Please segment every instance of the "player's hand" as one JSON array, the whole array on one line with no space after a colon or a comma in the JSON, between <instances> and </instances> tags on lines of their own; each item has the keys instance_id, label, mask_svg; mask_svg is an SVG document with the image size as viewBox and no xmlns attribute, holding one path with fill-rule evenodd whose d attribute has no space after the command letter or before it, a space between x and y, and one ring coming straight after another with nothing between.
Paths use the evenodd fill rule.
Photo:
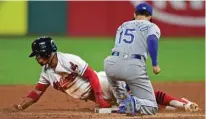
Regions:
<instances>
[{"instance_id":1,"label":"player's hand","mask_svg":"<svg viewBox=\"0 0 206 119\"><path fill-rule=\"evenodd\" d=\"M22 111L23 109L21 105L16 105L15 103L12 107L12 110L15 112Z\"/></svg>"},{"instance_id":2,"label":"player's hand","mask_svg":"<svg viewBox=\"0 0 206 119\"><path fill-rule=\"evenodd\" d=\"M101 100L99 103L99 107L102 108L107 108L111 107L111 104L108 102L104 100Z\"/></svg>"},{"instance_id":3,"label":"player's hand","mask_svg":"<svg viewBox=\"0 0 206 119\"><path fill-rule=\"evenodd\" d=\"M153 73L157 75L159 73L160 73L161 70L159 66L157 65L158 66L153 66Z\"/></svg>"},{"instance_id":4,"label":"player's hand","mask_svg":"<svg viewBox=\"0 0 206 119\"><path fill-rule=\"evenodd\" d=\"M11 106L13 107L3 109L3 112L9 112L7 113L14 112L18 112L23 110L23 108L19 105L14 104L14 105Z\"/></svg>"},{"instance_id":5,"label":"player's hand","mask_svg":"<svg viewBox=\"0 0 206 119\"><path fill-rule=\"evenodd\" d=\"M98 104L100 108L107 108L111 107L111 104L103 99L102 92L96 92L95 95L95 100L96 104Z\"/></svg>"}]
</instances>

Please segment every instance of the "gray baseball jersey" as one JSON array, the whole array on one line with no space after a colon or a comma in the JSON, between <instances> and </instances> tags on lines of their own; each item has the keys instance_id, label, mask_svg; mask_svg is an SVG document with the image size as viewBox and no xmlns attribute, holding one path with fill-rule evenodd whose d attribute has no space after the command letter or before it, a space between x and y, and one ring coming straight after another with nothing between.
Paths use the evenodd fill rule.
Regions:
<instances>
[{"instance_id":1,"label":"gray baseball jersey","mask_svg":"<svg viewBox=\"0 0 206 119\"><path fill-rule=\"evenodd\" d=\"M160 36L160 30L157 25L148 21L144 20L132 20L134 21L129 21L122 24L118 29L116 35L114 48L111 50L114 52L118 52L118 54L114 56L109 56L105 59L104 63L104 67L107 77L110 82L111 83L114 95L117 99L117 101L118 105L122 101L121 96L122 95L127 94L126 90L125 89L121 87L120 82L122 81L126 82L131 90L135 100L136 111L143 114L154 114L157 110L157 104L155 98L154 91L151 83L148 77L146 70L146 64L144 58L147 59L148 50L147 49L147 37L150 35L155 35L159 40ZM132 58L131 56L135 54L136 55L141 55L141 59Z\"/></svg>"},{"instance_id":2,"label":"gray baseball jersey","mask_svg":"<svg viewBox=\"0 0 206 119\"><path fill-rule=\"evenodd\" d=\"M159 40L160 36L160 30L158 26L153 23L150 22L145 20L132 20L134 21L129 21L122 24L118 29L116 34L115 43L115 47L114 45L113 51L118 51L123 53L136 54L144 55L145 58L147 58L147 37L150 35L154 34Z\"/></svg>"}]
</instances>

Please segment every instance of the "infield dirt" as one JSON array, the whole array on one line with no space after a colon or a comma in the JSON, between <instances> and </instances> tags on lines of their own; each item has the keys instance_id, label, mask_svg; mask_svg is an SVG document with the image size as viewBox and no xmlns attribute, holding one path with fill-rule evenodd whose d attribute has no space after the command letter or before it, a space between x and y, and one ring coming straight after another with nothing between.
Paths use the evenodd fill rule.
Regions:
<instances>
[{"instance_id":1,"label":"infield dirt","mask_svg":"<svg viewBox=\"0 0 206 119\"><path fill-rule=\"evenodd\" d=\"M89 101L86 102L81 100L77 100L65 94L55 90L51 88L48 89L38 102L30 107L24 111L20 112L4 112L3 110L6 108L11 107L12 104L18 104L21 100L22 97L26 96L29 91L34 87L32 86L21 85L5 86L0 86L0 95L1 93L0 102L0 119L135 119L191 119L205 119L205 82L191 82L187 83L181 82L176 82L174 83L153 83L154 89L156 89L178 97L183 97L197 103L202 110L198 112L192 112L168 111L160 110L156 115L152 116L141 116L129 117L125 115L115 114L117 113L109 114L100 114L94 113L94 109L95 105L93 102Z\"/></svg>"}]
</instances>

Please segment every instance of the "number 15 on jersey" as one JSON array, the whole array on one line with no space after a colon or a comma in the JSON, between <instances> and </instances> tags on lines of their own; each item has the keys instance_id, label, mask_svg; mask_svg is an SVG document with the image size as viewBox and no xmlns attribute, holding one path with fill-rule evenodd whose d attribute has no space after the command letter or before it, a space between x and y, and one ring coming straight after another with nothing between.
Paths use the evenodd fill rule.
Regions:
<instances>
[{"instance_id":1,"label":"number 15 on jersey","mask_svg":"<svg viewBox=\"0 0 206 119\"><path fill-rule=\"evenodd\" d=\"M131 44L134 40L134 36L135 38L134 33L135 29L126 29L125 32L121 31L119 35L120 35L119 38L119 42L117 43L121 44L123 42L129 44ZM126 37L126 38L125 39L125 37Z\"/></svg>"}]
</instances>

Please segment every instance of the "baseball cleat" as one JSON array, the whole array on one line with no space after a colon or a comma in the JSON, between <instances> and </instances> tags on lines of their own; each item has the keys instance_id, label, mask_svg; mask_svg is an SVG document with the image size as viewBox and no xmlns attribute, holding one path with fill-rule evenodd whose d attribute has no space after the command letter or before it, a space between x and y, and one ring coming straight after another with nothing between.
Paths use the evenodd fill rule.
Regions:
<instances>
[{"instance_id":1,"label":"baseball cleat","mask_svg":"<svg viewBox=\"0 0 206 119\"><path fill-rule=\"evenodd\" d=\"M121 114L125 114L126 112L126 105L122 102L119 106L119 113Z\"/></svg>"},{"instance_id":2,"label":"baseball cleat","mask_svg":"<svg viewBox=\"0 0 206 119\"><path fill-rule=\"evenodd\" d=\"M188 100L184 98L180 98L183 100L187 102L188 103L184 105L185 111L195 112L200 110L198 105L195 103Z\"/></svg>"},{"instance_id":3,"label":"baseball cleat","mask_svg":"<svg viewBox=\"0 0 206 119\"><path fill-rule=\"evenodd\" d=\"M129 116L135 116L136 114L135 107L135 103L134 98L130 95L129 95L126 97L125 98L122 102L119 107L119 113L122 114L127 114Z\"/></svg>"}]
</instances>

